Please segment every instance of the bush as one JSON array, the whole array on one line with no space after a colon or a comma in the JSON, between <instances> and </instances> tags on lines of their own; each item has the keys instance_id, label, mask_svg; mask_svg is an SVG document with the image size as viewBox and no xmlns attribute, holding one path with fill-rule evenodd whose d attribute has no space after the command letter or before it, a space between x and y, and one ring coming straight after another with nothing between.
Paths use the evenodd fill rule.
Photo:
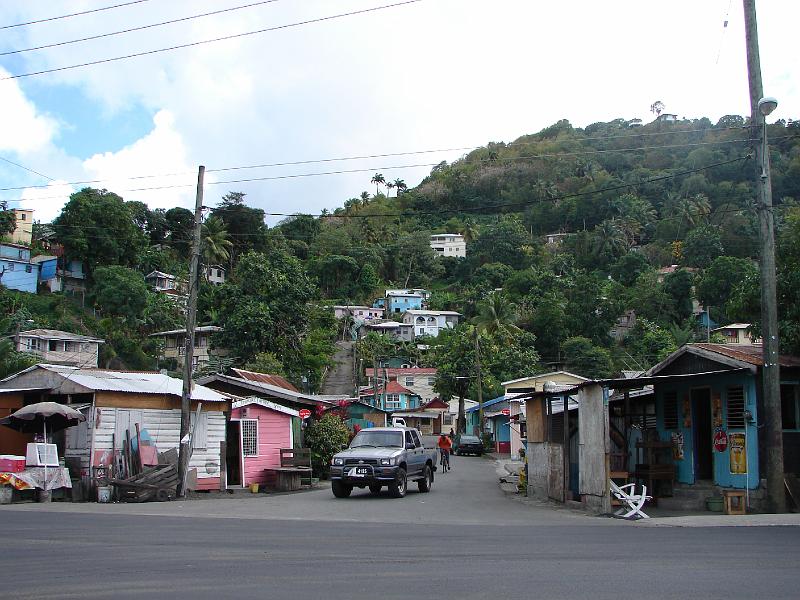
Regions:
<instances>
[{"instance_id":1,"label":"bush","mask_svg":"<svg viewBox=\"0 0 800 600\"><path fill-rule=\"evenodd\" d=\"M349 431L347 426L340 416L332 414L327 414L320 419L311 423L306 430L304 436L306 446L311 450L312 467L318 475L327 475L333 455L347 445L349 440Z\"/></svg>"}]
</instances>

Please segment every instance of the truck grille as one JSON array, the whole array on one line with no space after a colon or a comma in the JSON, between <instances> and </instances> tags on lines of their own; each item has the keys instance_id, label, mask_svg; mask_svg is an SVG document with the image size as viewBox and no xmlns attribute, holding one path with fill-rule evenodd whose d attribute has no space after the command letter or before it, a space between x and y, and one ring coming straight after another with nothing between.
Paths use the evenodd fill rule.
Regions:
<instances>
[{"instance_id":1,"label":"truck grille","mask_svg":"<svg viewBox=\"0 0 800 600\"><path fill-rule=\"evenodd\" d=\"M377 465L378 463L377 459L367 459L349 458L345 460L345 465L355 465L360 464Z\"/></svg>"}]
</instances>

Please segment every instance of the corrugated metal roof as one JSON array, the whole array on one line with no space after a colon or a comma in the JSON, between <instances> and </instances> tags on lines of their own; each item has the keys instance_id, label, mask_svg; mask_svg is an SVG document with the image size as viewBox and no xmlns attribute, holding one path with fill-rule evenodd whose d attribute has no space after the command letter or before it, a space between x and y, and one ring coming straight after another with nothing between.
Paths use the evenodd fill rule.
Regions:
<instances>
[{"instance_id":1,"label":"corrugated metal roof","mask_svg":"<svg viewBox=\"0 0 800 600\"><path fill-rule=\"evenodd\" d=\"M200 326L195 329L196 332L209 333L221 332L223 329L217 326ZM182 329L179 329L159 332L151 334L149 337L169 335L177 334L186 333L186 328Z\"/></svg>"},{"instance_id":2,"label":"corrugated metal roof","mask_svg":"<svg viewBox=\"0 0 800 600\"><path fill-rule=\"evenodd\" d=\"M241 378L246 380L259 382L281 387L294 392L299 392L299 390L282 376L255 372L247 370L235 368L230 369Z\"/></svg>"},{"instance_id":3,"label":"corrugated metal roof","mask_svg":"<svg viewBox=\"0 0 800 600\"><path fill-rule=\"evenodd\" d=\"M689 345L689 348L699 348L738 360L756 366L763 366L763 344L741 345L713 344L709 343L697 343ZM796 367L800 366L800 357L788 355L779 355L779 365L785 367Z\"/></svg>"},{"instance_id":4,"label":"corrugated metal roof","mask_svg":"<svg viewBox=\"0 0 800 600\"><path fill-rule=\"evenodd\" d=\"M33 329L20 332L19 337L30 337L44 339L48 339L72 341L91 342L104 343L104 340L101 339L74 333L57 330L38 328L40 329Z\"/></svg>"},{"instance_id":5,"label":"corrugated metal roof","mask_svg":"<svg viewBox=\"0 0 800 600\"><path fill-rule=\"evenodd\" d=\"M154 372L130 372L99 369L83 369L76 367L57 365L41 364L36 366L53 372L76 384L95 391L114 391L126 393L161 394L181 396L183 383L180 379ZM215 390L199 385L195 385L192 391L191 399L196 401L219 402L226 402L228 398Z\"/></svg>"}]
</instances>

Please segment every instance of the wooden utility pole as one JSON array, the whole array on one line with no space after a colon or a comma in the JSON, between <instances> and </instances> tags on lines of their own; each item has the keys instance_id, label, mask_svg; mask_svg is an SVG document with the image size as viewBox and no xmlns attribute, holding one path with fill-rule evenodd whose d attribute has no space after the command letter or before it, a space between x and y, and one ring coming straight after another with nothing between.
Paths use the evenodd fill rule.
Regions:
<instances>
[{"instance_id":1,"label":"wooden utility pole","mask_svg":"<svg viewBox=\"0 0 800 600\"><path fill-rule=\"evenodd\" d=\"M191 451L189 444L189 437L191 405L193 355L194 347L196 320L196 312L199 282L199 272L202 220L203 186L205 166L200 166L198 173L191 260L190 264L185 343L183 385L181 407L180 443L179 452L179 481L177 493L179 497L185 496L188 467Z\"/></svg>"},{"instance_id":2,"label":"wooden utility pole","mask_svg":"<svg viewBox=\"0 0 800 600\"><path fill-rule=\"evenodd\" d=\"M476 362L477 389L479 408L479 438L483 443L484 423L484 415L482 391L481 361L480 356L479 333L477 328L474 329L475 340Z\"/></svg>"},{"instance_id":3,"label":"wooden utility pole","mask_svg":"<svg viewBox=\"0 0 800 600\"><path fill-rule=\"evenodd\" d=\"M759 219L760 255L761 312L763 347L762 392L765 432L767 495L770 510L777 512L786 512L784 484L783 448L780 390L778 322L777 313L774 225L769 154L766 142L766 117L761 113L759 102L763 97L755 0L743 0L751 115L750 131L754 134L752 138L756 140L753 145L756 161L757 210Z\"/></svg>"}]
</instances>

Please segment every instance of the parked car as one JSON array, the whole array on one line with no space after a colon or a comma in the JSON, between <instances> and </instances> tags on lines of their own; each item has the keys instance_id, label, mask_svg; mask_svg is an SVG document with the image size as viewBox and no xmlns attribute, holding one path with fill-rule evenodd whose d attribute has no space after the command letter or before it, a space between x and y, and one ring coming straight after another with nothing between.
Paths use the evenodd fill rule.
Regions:
<instances>
[{"instance_id":1,"label":"parked car","mask_svg":"<svg viewBox=\"0 0 800 600\"><path fill-rule=\"evenodd\" d=\"M476 456L481 456L484 451L483 445L481 441L477 436L467 435L462 435L456 448L455 453L459 456L467 454L472 454Z\"/></svg>"},{"instance_id":2,"label":"parked car","mask_svg":"<svg viewBox=\"0 0 800 600\"><path fill-rule=\"evenodd\" d=\"M438 450L425 448L418 430L406 427L387 427L383 428L370 428L359 431L350 444L349 448L332 457L330 475L333 494L338 498L347 498L355 487L362 488L368 487L373 494L379 494L383 486L387 486L391 496L398 498L406 496L408 480L417 482L420 493L430 492L434 479L434 472L437 468Z\"/></svg>"}]
</instances>

